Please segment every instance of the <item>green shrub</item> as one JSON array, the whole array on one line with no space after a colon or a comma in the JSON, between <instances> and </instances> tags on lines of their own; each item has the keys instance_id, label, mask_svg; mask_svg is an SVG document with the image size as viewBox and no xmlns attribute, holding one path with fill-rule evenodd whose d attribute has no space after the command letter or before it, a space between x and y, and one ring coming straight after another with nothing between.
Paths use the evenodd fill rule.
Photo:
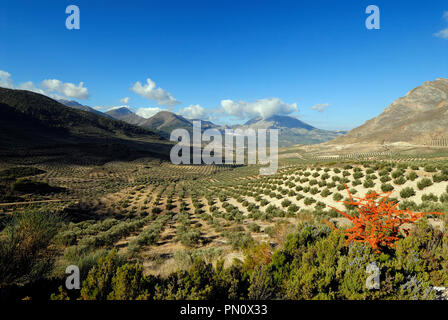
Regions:
<instances>
[{"instance_id":1,"label":"green shrub","mask_svg":"<svg viewBox=\"0 0 448 320\"><path fill-rule=\"evenodd\" d=\"M406 177L408 180L413 181L419 176L415 173L417 172L411 171Z\"/></svg>"},{"instance_id":2,"label":"green shrub","mask_svg":"<svg viewBox=\"0 0 448 320\"><path fill-rule=\"evenodd\" d=\"M328 188L324 188L320 194L321 196L325 198L326 197L331 194L330 190Z\"/></svg>"},{"instance_id":3,"label":"green shrub","mask_svg":"<svg viewBox=\"0 0 448 320\"><path fill-rule=\"evenodd\" d=\"M312 198L308 197L306 199L305 197L304 204L308 206L314 203L315 201L316 203L316 200Z\"/></svg>"},{"instance_id":4,"label":"green shrub","mask_svg":"<svg viewBox=\"0 0 448 320\"><path fill-rule=\"evenodd\" d=\"M448 203L448 193L444 193L442 194L441 194L439 198L440 202L444 203Z\"/></svg>"},{"instance_id":5,"label":"green shrub","mask_svg":"<svg viewBox=\"0 0 448 320\"><path fill-rule=\"evenodd\" d=\"M259 225L253 222L248 225L248 229L252 232L257 233L259 233L261 229Z\"/></svg>"},{"instance_id":6,"label":"green shrub","mask_svg":"<svg viewBox=\"0 0 448 320\"><path fill-rule=\"evenodd\" d=\"M427 178L424 178L419 181L418 180L417 186L419 190L422 190L429 186L431 186L433 183L431 179Z\"/></svg>"},{"instance_id":7,"label":"green shrub","mask_svg":"<svg viewBox=\"0 0 448 320\"><path fill-rule=\"evenodd\" d=\"M353 174L353 178L355 179L359 179L365 176L364 175L362 172L356 172Z\"/></svg>"},{"instance_id":8,"label":"green shrub","mask_svg":"<svg viewBox=\"0 0 448 320\"><path fill-rule=\"evenodd\" d=\"M287 199L284 199L281 203L282 207L289 207L291 205L291 201Z\"/></svg>"},{"instance_id":9,"label":"green shrub","mask_svg":"<svg viewBox=\"0 0 448 320\"><path fill-rule=\"evenodd\" d=\"M393 176L391 177L395 179L401 177L404 175L404 171L400 169L396 169L398 170L393 171L391 175Z\"/></svg>"},{"instance_id":10,"label":"green shrub","mask_svg":"<svg viewBox=\"0 0 448 320\"><path fill-rule=\"evenodd\" d=\"M343 198L342 194L338 193L335 193L333 196L333 200L336 201L340 201L342 198L343 200Z\"/></svg>"},{"instance_id":11,"label":"green shrub","mask_svg":"<svg viewBox=\"0 0 448 320\"><path fill-rule=\"evenodd\" d=\"M9 285L23 285L36 280L41 280L51 272L55 257L56 252L48 249L61 224L61 220L57 215L47 212L36 212L26 209L23 213L15 215L7 224L0 234L0 288Z\"/></svg>"},{"instance_id":12,"label":"green shrub","mask_svg":"<svg viewBox=\"0 0 448 320\"><path fill-rule=\"evenodd\" d=\"M447 181L448 179L448 174L441 173L439 174L434 174L432 178L433 178L434 183L445 181Z\"/></svg>"},{"instance_id":13,"label":"green shrub","mask_svg":"<svg viewBox=\"0 0 448 320\"><path fill-rule=\"evenodd\" d=\"M388 192L394 190L394 187L390 184L389 184L385 183L387 184L382 184L381 186L381 190L384 192Z\"/></svg>"},{"instance_id":14,"label":"green shrub","mask_svg":"<svg viewBox=\"0 0 448 320\"><path fill-rule=\"evenodd\" d=\"M428 201L437 202L439 200L437 196L432 193L428 194L423 194L421 197L421 199L423 202Z\"/></svg>"},{"instance_id":15,"label":"green shrub","mask_svg":"<svg viewBox=\"0 0 448 320\"><path fill-rule=\"evenodd\" d=\"M399 177L393 181L394 184L399 185L404 185L402 184L406 183L406 179L402 176Z\"/></svg>"},{"instance_id":16,"label":"green shrub","mask_svg":"<svg viewBox=\"0 0 448 320\"><path fill-rule=\"evenodd\" d=\"M375 184L373 180L365 180L363 184L364 188L371 188L375 186Z\"/></svg>"},{"instance_id":17,"label":"green shrub","mask_svg":"<svg viewBox=\"0 0 448 320\"><path fill-rule=\"evenodd\" d=\"M408 198L414 196L416 194L414 189L411 187L407 187L403 189L400 192L400 196L403 198Z\"/></svg>"}]
</instances>

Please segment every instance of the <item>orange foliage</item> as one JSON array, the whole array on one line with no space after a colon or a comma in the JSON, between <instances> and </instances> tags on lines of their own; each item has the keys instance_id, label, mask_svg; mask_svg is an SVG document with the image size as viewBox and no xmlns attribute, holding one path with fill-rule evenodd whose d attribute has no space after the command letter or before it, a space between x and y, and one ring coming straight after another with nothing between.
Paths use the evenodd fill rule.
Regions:
<instances>
[{"instance_id":1,"label":"orange foliage","mask_svg":"<svg viewBox=\"0 0 448 320\"><path fill-rule=\"evenodd\" d=\"M346 204L356 207L358 215L351 215L332 207L336 211L341 214L352 222L354 227L344 230L347 240L347 244L351 242L359 242L368 243L376 252L380 252L382 247L393 247L394 243L399 239L400 231L400 226L406 223L413 223L426 214L444 214L439 212L433 212L423 213L413 212L409 209L403 210L398 209L399 202L387 201L392 192L382 193L371 192L363 197L353 197L346 184L346 188L349 195L349 201L340 201ZM336 230L338 230L335 226L327 221L324 221L329 224ZM407 237L408 231L404 230Z\"/></svg>"}]
</instances>

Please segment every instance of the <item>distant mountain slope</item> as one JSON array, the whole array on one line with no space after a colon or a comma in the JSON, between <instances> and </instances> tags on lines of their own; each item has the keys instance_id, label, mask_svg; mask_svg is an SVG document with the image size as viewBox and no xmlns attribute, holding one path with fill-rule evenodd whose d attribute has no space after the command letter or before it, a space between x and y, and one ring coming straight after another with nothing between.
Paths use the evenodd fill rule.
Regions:
<instances>
[{"instance_id":1,"label":"distant mountain slope","mask_svg":"<svg viewBox=\"0 0 448 320\"><path fill-rule=\"evenodd\" d=\"M425 144L434 139L441 138L448 139L448 79L440 78L434 81L429 81L407 93L405 96L398 99L390 105L377 117L367 121L365 124L352 130L344 136L331 141L331 143L338 144L361 143L381 143L406 142L418 144Z\"/></svg>"},{"instance_id":2,"label":"distant mountain slope","mask_svg":"<svg viewBox=\"0 0 448 320\"><path fill-rule=\"evenodd\" d=\"M273 115L265 119L258 117L252 119L248 121L243 125L248 126L263 128L291 128L311 130L317 129L316 128L294 117L277 115Z\"/></svg>"},{"instance_id":3,"label":"distant mountain slope","mask_svg":"<svg viewBox=\"0 0 448 320\"><path fill-rule=\"evenodd\" d=\"M145 118L139 116L127 108L126 107L123 107L119 108L110 110L105 113L115 119L121 120L131 124L138 125L146 120Z\"/></svg>"},{"instance_id":4,"label":"distant mountain slope","mask_svg":"<svg viewBox=\"0 0 448 320\"><path fill-rule=\"evenodd\" d=\"M243 125L239 126L234 126L231 128L238 128L245 129L249 128L256 129L279 129L279 146L284 147L299 144L313 144L325 142L344 134L344 131L331 131L318 129L294 117L277 115L274 115L265 119L260 117L254 118L248 121Z\"/></svg>"},{"instance_id":5,"label":"distant mountain slope","mask_svg":"<svg viewBox=\"0 0 448 320\"><path fill-rule=\"evenodd\" d=\"M218 130L224 133L224 129L228 128L237 129L237 128L244 129L250 128L255 129L279 129L279 146L281 147L299 144L313 144L327 141L346 133L343 131L330 131L318 129L296 118L287 116L275 115L265 119L260 117L254 118L246 122L244 125L224 126L217 125L210 121L201 120L201 127L202 131L213 128ZM185 129L191 133L193 128L192 123L196 119L187 119L179 115L166 111L161 111L152 117L138 124L168 138L173 130L180 128Z\"/></svg>"},{"instance_id":6,"label":"distant mountain slope","mask_svg":"<svg viewBox=\"0 0 448 320\"><path fill-rule=\"evenodd\" d=\"M192 130L192 123L188 120L181 116L168 111L161 111L156 114L150 118L140 123L141 127L149 129L160 134L165 137L169 137L172 131L179 128L185 129L191 132Z\"/></svg>"},{"instance_id":7,"label":"distant mountain slope","mask_svg":"<svg viewBox=\"0 0 448 320\"><path fill-rule=\"evenodd\" d=\"M66 106L71 107L78 110L87 111L91 112L98 115L109 117L111 116L104 113L94 109L88 106L83 105L75 101L71 100L58 99L57 101Z\"/></svg>"},{"instance_id":8,"label":"distant mountain slope","mask_svg":"<svg viewBox=\"0 0 448 320\"><path fill-rule=\"evenodd\" d=\"M0 156L11 155L18 155L20 151L25 154L39 153L39 149L46 148L51 153L59 153L61 157L74 157L73 149L76 149L77 155L87 154L102 157L106 156L111 157L136 154L141 152L166 157L169 153L168 142L155 133L143 128L131 125L122 121L114 120L104 116L100 116L88 111L83 111L68 107L46 96L29 91L0 88Z\"/></svg>"}]
</instances>

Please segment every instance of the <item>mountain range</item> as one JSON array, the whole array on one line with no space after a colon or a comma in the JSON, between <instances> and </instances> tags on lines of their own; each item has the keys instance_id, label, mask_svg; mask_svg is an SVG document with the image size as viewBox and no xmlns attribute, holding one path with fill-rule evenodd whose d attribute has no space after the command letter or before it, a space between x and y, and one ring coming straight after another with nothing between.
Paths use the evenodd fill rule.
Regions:
<instances>
[{"instance_id":1,"label":"mountain range","mask_svg":"<svg viewBox=\"0 0 448 320\"><path fill-rule=\"evenodd\" d=\"M192 133L193 121L201 121L201 127L202 131L212 128L224 132L225 129L279 129L279 147L297 144L311 144L324 142L339 136L345 133L344 131L330 131L318 129L300 120L290 116L273 115L265 119L258 117L251 119L242 125L234 125L230 126L224 125L218 125L210 121L195 119L188 119L180 115L167 111L161 111L147 119L140 117L127 108L123 107L118 109L114 109L105 113L116 119L140 126L155 132L168 139L171 133L175 129L182 128Z\"/></svg>"},{"instance_id":2,"label":"mountain range","mask_svg":"<svg viewBox=\"0 0 448 320\"><path fill-rule=\"evenodd\" d=\"M333 131L318 129L296 118L290 116L274 115L263 119L262 117L258 117L251 119L244 124L232 127L234 128L249 129L247 128L256 129L279 129L279 146L284 147L299 144L305 144L303 145L322 143L330 140L346 133L345 131Z\"/></svg>"},{"instance_id":3,"label":"mountain range","mask_svg":"<svg viewBox=\"0 0 448 320\"><path fill-rule=\"evenodd\" d=\"M448 79L440 78L433 81L428 81L410 91L403 97L399 98L387 107L381 114L362 125L352 130L348 133L329 142L332 144L345 144L362 143L385 144L399 142L405 142L418 145L430 144L433 139L448 139Z\"/></svg>"},{"instance_id":4,"label":"mountain range","mask_svg":"<svg viewBox=\"0 0 448 320\"><path fill-rule=\"evenodd\" d=\"M19 158L44 156L62 162L69 159L73 161L81 162L89 158L101 161L123 158L133 158L144 155L158 158L169 159L169 154L172 144L161 136L147 129L114 119L106 115L95 112L80 110L80 106L76 105L69 107L44 95L29 91L0 88L0 155L4 158Z\"/></svg>"},{"instance_id":5,"label":"mountain range","mask_svg":"<svg viewBox=\"0 0 448 320\"><path fill-rule=\"evenodd\" d=\"M93 156L98 158L111 157L134 157L144 153L167 159L172 143L166 139L174 129L182 128L192 132L192 120L168 111L162 111L147 119L139 116L126 107L116 108L104 113L73 101L63 100L57 101L43 95L29 91L0 88L0 155L5 156L13 155L17 156L45 149L42 154L50 153L61 158ZM228 128L253 129L280 129L279 146L283 147L297 144L320 144L347 145L359 143L376 144L387 144L397 142L404 142L419 145L429 144L436 139L443 139L448 146L448 79L440 78L433 81L428 81L408 92L405 96L398 99L388 106L381 114L349 132L320 130L294 117L275 115L266 118L256 117L241 125L225 126L217 125L210 121L202 121L202 129L214 128L223 131Z\"/></svg>"},{"instance_id":6,"label":"mountain range","mask_svg":"<svg viewBox=\"0 0 448 320\"><path fill-rule=\"evenodd\" d=\"M91 112L95 114L103 116L105 115L110 118L112 118L111 116L88 106L84 105L72 100L68 100L61 99L57 100L55 100L66 106L79 110Z\"/></svg>"},{"instance_id":7,"label":"mountain range","mask_svg":"<svg viewBox=\"0 0 448 320\"><path fill-rule=\"evenodd\" d=\"M124 121L131 124L136 125L138 125L146 120L145 118L141 117L134 113L132 111L125 107L122 107L114 109L105 112L105 114L115 119Z\"/></svg>"}]
</instances>

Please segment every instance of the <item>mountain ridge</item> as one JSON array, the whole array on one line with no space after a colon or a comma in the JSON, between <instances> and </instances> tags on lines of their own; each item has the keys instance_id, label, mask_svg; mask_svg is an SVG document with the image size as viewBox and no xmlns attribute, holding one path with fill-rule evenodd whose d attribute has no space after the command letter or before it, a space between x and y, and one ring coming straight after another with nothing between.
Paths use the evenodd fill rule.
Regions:
<instances>
[{"instance_id":1,"label":"mountain ridge","mask_svg":"<svg viewBox=\"0 0 448 320\"><path fill-rule=\"evenodd\" d=\"M135 125L139 125L139 124L144 122L146 119L136 114L126 107L122 107L118 108L112 109L104 113L111 117L118 120L124 121L131 124Z\"/></svg>"},{"instance_id":2,"label":"mountain ridge","mask_svg":"<svg viewBox=\"0 0 448 320\"><path fill-rule=\"evenodd\" d=\"M366 121L364 124L348 132L345 136L334 139L331 143L336 144L361 143L377 143L382 144L400 142L406 142L416 144L425 144L436 138L448 138L448 79L443 78L439 78L433 81L426 81L421 85L408 91L406 95L397 99L388 106L376 117Z\"/></svg>"},{"instance_id":3,"label":"mountain ridge","mask_svg":"<svg viewBox=\"0 0 448 320\"><path fill-rule=\"evenodd\" d=\"M71 107L75 109L84 111L88 111L101 116L105 116L111 118L108 114L102 112L88 106L84 105L81 104L76 101L72 100L59 99L55 101L57 101L66 106Z\"/></svg>"},{"instance_id":4,"label":"mountain ridge","mask_svg":"<svg viewBox=\"0 0 448 320\"><path fill-rule=\"evenodd\" d=\"M57 157L59 161L74 160L78 162L88 158L103 159L131 158L144 154L165 159L169 159L169 148L168 141L155 133L146 129L100 115L66 106L46 96L31 91L0 88L0 134L2 138L0 142L0 154L4 157L32 157L37 154Z\"/></svg>"}]
</instances>

